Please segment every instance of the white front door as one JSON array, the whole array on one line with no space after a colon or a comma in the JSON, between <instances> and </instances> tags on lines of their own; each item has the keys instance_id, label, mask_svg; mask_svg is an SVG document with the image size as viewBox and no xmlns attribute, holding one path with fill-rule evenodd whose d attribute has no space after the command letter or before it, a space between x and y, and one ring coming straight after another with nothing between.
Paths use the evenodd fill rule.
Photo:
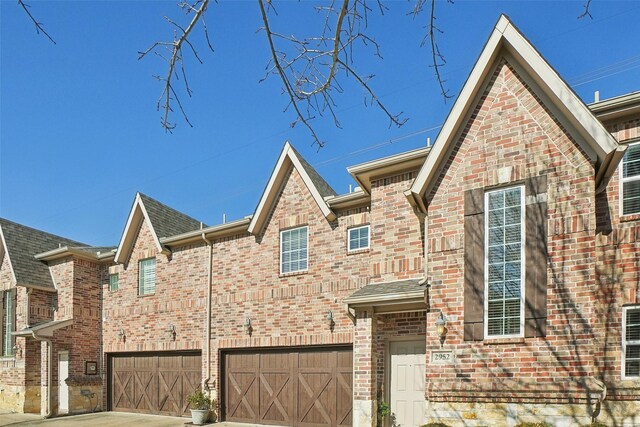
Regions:
<instances>
[{"instance_id":1,"label":"white front door","mask_svg":"<svg viewBox=\"0 0 640 427\"><path fill-rule=\"evenodd\" d=\"M67 351L58 353L58 360L58 413L68 413L69 409L68 404L69 398L69 394L68 387L65 381L69 375L69 355Z\"/></svg>"},{"instance_id":2,"label":"white front door","mask_svg":"<svg viewBox=\"0 0 640 427\"><path fill-rule=\"evenodd\" d=\"M426 353L425 340L419 341L402 341L390 343L390 407L394 423L391 425L406 427L420 426L426 423L425 376Z\"/></svg>"}]
</instances>

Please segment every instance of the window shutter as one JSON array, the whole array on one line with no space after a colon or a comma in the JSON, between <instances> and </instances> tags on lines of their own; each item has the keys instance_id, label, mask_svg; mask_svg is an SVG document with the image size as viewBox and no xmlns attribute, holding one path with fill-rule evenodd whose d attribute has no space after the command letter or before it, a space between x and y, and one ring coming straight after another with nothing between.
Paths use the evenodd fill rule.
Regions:
<instances>
[{"instance_id":1,"label":"window shutter","mask_svg":"<svg viewBox=\"0 0 640 427\"><path fill-rule=\"evenodd\" d=\"M546 305L547 283L547 181L546 175L530 178L525 181L526 208L525 213L525 227L526 231L525 246L525 255L526 259L525 270L525 337L544 337L546 333L546 325L547 309Z\"/></svg>"},{"instance_id":2,"label":"window shutter","mask_svg":"<svg viewBox=\"0 0 640 427\"><path fill-rule=\"evenodd\" d=\"M478 341L484 339L483 311L484 287L484 189L466 190L464 197L464 341Z\"/></svg>"}]
</instances>

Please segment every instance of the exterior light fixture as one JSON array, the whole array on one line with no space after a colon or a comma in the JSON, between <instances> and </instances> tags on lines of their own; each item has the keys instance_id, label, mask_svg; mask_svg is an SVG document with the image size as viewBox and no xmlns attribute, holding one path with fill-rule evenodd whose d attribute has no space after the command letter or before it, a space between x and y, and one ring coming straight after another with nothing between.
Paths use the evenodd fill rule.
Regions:
<instances>
[{"instance_id":1,"label":"exterior light fixture","mask_svg":"<svg viewBox=\"0 0 640 427\"><path fill-rule=\"evenodd\" d=\"M20 344L17 344L13 346L12 349L13 354L17 357L21 357L22 353L22 348Z\"/></svg>"},{"instance_id":2,"label":"exterior light fixture","mask_svg":"<svg viewBox=\"0 0 640 427\"><path fill-rule=\"evenodd\" d=\"M446 336L447 331L446 324L446 319L441 311L435 323L436 327L436 331L440 339L441 343L442 344L443 344Z\"/></svg>"},{"instance_id":3,"label":"exterior light fixture","mask_svg":"<svg viewBox=\"0 0 640 427\"><path fill-rule=\"evenodd\" d=\"M169 334L170 339L174 340L175 342L176 336L176 329L175 325L171 324L168 325L167 331Z\"/></svg>"},{"instance_id":4,"label":"exterior light fixture","mask_svg":"<svg viewBox=\"0 0 640 427\"><path fill-rule=\"evenodd\" d=\"M252 323L251 319L247 317L245 320L244 325L243 324L246 333L249 335L251 335L253 330Z\"/></svg>"},{"instance_id":5,"label":"exterior light fixture","mask_svg":"<svg viewBox=\"0 0 640 427\"><path fill-rule=\"evenodd\" d=\"M120 329L117 334L121 341L126 341L126 334L124 330L125 329Z\"/></svg>"},{"instance_id":6,"label":"exterior light fixture","mask_svg":"<svg viewBox=\"0 0 640 427\"><path fill-rule=\"evenodd\" d=\"M330 330L333 331L335 324L335 323L332 310L328 310L326 317L326 320Z\"/></svg>"}]
</instances>

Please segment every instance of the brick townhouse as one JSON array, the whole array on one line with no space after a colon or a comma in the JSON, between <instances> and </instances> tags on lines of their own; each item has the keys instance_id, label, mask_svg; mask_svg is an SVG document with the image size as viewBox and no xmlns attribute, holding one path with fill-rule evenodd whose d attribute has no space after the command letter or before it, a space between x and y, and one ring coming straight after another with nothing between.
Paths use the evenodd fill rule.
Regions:
<instances>
[{"instance_id":1,"label":"brick townhouse","mask_svg":"<svg viewBox=\"0 0 640 427\"><path fill-rule=\"evenodd\" d=\"M508 19L501 16L433 145L347 168L359 187L354 192L338 195L289 143L285 144L253 215L211 227L142 194L136 196L118 248L92 248L3 220L0 283L3 293L0 407L22 411L83 412L97 409L175 415L188 413L184 396L201 385L217 399L219 418L230 421L294 426L383 425L417 426L437 419L452 425L512 425L521 421L546 421L558 426L582 425L593 418L618 425L640 425L640 227L640 92L585 105ZM392 415L378 420L378 406L388 402Z\"/></svg>"}]
</instances>

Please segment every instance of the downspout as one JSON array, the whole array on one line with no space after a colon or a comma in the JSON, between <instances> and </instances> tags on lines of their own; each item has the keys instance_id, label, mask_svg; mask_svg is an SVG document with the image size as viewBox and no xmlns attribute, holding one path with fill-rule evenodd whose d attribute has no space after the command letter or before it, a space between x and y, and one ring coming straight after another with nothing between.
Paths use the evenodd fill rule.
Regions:
<instances>
[{"instance_id":1,"label":"downspout","mask_svg":"<svg viewBox=\"0 0 640 427\"><path fill-rule=\"evenodd\" d=\"M52 414L52 343L50 339L45 338L37 336L35 332L32 332L32 336L35 340L42 341L46 342L47 346L47 405L46 412L43 418L50 418Z\"/></svg>"},{"instance_id":2,"label":"downspout","mask_svg":"<svg viewBox=\"0 0 640 427\"><path fill-rule=\"evenodd\" d=\"M207 297L205 327L205 342L206 364L206 378L203 383L203 388L210 389L209 382L211 378L211 362L210 358L211 350L211 316L212 296L211 298L212 290L212 270L213 248L213 242L207 239L204 231L201 236L204 242L209 246L208 271Z\"/></svg>"}]
</instances>

